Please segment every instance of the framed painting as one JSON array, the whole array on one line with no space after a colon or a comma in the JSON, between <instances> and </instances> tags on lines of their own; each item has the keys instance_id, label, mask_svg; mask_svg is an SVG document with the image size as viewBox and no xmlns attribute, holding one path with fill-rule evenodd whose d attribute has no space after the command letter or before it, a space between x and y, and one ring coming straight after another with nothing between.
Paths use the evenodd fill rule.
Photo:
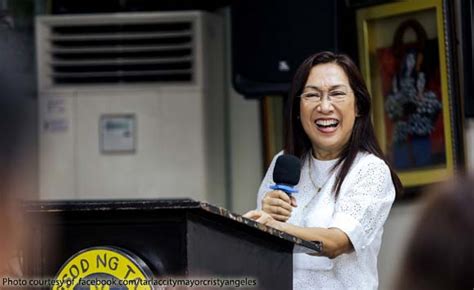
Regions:
<instances>
[{"instance_id":1,"label":"framed painting","mask_svg":"<svg viewBox=\"0 0 474 290\"><path fill-rule=\"evenodd\" d=\"M357 22L359 34L359 47L361 68L373 100L372 116L378 140L388 159L400 177L405 187L421 186L432 183L442 181L453 174L456 166L457 147L459 127L454 110L455 97L453 93L453 75L450 71L451 67L451 46L446 21L448 16L446 4L441 0L419 0L399 2L357 10Z\"/></svg>"}]
</instances>

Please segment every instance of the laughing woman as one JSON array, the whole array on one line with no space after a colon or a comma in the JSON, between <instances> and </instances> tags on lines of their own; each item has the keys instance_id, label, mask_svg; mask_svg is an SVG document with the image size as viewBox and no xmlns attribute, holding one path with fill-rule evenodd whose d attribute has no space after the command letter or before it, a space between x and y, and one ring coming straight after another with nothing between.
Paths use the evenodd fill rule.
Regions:
<instances>
[{"instance_id":1,"label":"laughing woman","mask_svg":"<svg viewBox=\"0 0 474 290\"><path fill-rule=\"evenodd\" d=\"M247 212L245 216L308 241L323 241L323 252L317 256L302 254L294 254L293 277L293 289L376 289L378 285L377 258L381 243L383 227L395 197L402 189L400 181L388 164L376 140L370 117L371 100L366 86L358 69L349 57L329 52L320 52L306 59L296 72L291 89L286 125L286 137L284 149L273 160L259 189L257 210ZM269 187L273 182L271 177L276 159L282 153L296 155L302 162L300 181L296 188L300 191L289 198L283 191L270 191Z\"/></svg>"}]
</instances>

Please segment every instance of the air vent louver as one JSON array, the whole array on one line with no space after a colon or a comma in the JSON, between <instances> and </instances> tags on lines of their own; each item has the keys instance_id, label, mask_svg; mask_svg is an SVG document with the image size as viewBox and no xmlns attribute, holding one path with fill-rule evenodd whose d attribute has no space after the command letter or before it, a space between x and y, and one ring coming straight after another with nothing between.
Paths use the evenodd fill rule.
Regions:
<instances>
[{"instance_id":1,"label":"air vent louver","mask_svg":"<svg viewBox=\"0 0 474 290\"><path fill-rule=\"evenodd\" d=\"M193 22L182 22L168 23L113 23L74 25L58 25L50 27L49 37L50 49L46 52L49 56L50 77L53 84L57 85L78 84L94 84L160 82L190 82L193 78Z\"/></svg>"}]
</instances>

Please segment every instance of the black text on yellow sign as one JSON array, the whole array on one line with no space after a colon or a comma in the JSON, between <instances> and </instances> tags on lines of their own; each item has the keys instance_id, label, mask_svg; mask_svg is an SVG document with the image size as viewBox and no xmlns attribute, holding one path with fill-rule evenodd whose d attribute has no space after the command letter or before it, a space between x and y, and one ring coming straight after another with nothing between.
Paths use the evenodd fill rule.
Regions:
<instances>
[{"instance_id":1,"label":"black text on yellow sign","mask_svg":"<svg viewBox=\"0 0 474 290\"><path fill-rule=\"evenodd\" d=\"M150 280L151 273L148 269L144 269L143 262L139 263L137 259L119 249L103 247L105 248L92 248L81 251L70 258L63 266L56 277L57 283L52 290L69 290L77 288L96 290L108 290L111 288L117 289L152 290L151 285L144 285L136 282Z\"/></svg>"}]
</instances>

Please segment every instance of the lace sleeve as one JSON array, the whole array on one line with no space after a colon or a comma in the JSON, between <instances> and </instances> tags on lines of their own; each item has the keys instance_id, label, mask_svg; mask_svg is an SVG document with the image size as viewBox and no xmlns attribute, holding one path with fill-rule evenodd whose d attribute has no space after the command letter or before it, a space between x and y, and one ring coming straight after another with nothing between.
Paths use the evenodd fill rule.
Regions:
<instances>
[{"instance_id":1,"label":"lace sleeve","mask_svg":"<svg viewBox=\"0 0 474 290\"><path fill-rule=\"evenodd\" d=\"M395 197L395 189L391 177L389 168L384 161L372 155L369 155L362 158L362 159L347 176L342 187L337 201L333 220L330 226L339 228L347 234L357 252L366 247L374 238L377 233L383 226L386 220Z\"/></svg>"},{"instance_id":2,"label":"lace sleeve","mask_svg":"<svg viewBox=\"0 0 474 290\"><path fill-rule=\"evenodd\" d=\"M267 192L271 191L270 186L274 183L273 178L273 173L276 160L279 156L283 154L283 151L280 151L279 153L275 155L269 167L268 168L259 188L257 198L257 205L256 209L261 210L261 202L263 198Z\"/></svg>"}]
</instances>

